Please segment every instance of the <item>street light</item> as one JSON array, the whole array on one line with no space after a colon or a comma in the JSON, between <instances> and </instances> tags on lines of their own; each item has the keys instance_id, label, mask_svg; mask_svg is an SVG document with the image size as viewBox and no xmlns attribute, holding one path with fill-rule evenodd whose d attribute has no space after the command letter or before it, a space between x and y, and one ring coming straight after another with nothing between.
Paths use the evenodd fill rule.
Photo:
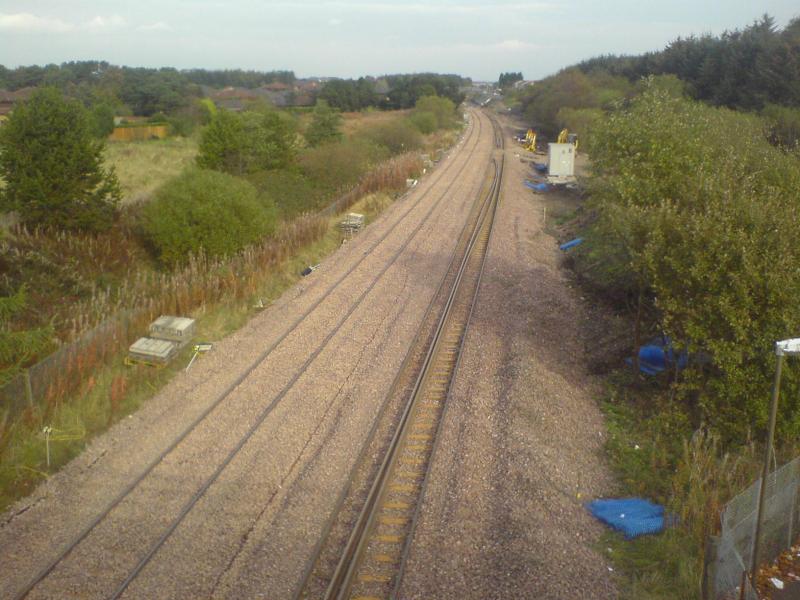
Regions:
<instances>
[{"instance_id":1,"label":"street light","mask_svg":"<svg viewBox=\"0 0 800 600\"><path fill-rule=\"evenodd\" d=\"M761 480L757 507L756 526L752 556L751 579L752 586L756 586L756 578L759 562L760 540L764 503L772 451L776 421L781 375L784 356L795 356L800 355L800 337L776 342L775 347L777 362L773 390L768 429L767 443Z\"/></svg>"}]
</instances>

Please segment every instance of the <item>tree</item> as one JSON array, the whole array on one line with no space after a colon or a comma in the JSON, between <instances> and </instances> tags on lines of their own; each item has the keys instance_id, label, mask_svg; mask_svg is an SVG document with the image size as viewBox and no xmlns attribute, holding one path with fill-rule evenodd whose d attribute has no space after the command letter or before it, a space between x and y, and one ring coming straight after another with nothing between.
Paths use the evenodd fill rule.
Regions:
<instances>
[{"instance_id":1,"label":"tree","mask_svg":"<svg viewBox=\"0 0 800 600\"><path fill-rule=\"evenodd\" d=\"M501 73L499 77L498 83L499 87L504 88L512 87L517 81L523 81L523 76L521 72L510 72L508 73Z\"/></svg>"},{"instance_id":2,"label":"tree","mask_svg":"<svg viewBox=\"0 0 800 600\"><path fill-rule=\"evenodd\" d=\"M315 108L312 120L305 135L306 139L311 146L318 146L330 142L338 141L342 138L342 134L339 128L342 121L341 115L330 107L325 100L319 100Z\"/></svg>"},{"instance_id":3,"label":"tree","mask_svg":"<svg viewBox=\"0 0 800 600\"><path fill-rule=\"evenodd\" d=\"M236 113L221 110L203 132L196 163L201 167L239 175L249 174L262 169L273 169L285 167L291 162L294 156L294 142L295 134L293 124L273 110L265 113L248 112Z\"/></svg>"},{"instance_id":4,"label":"tree","mask_svg":"<svg viewBox=\"0 0 800 600\"><path fill-rule=\"evenodd\" d=\"M102 139L107 137L114 131L114 111L113 107L106 103L97 103L91 110L90 117L90 121L92 132L96 137Z\"/></svg>"},{"instance_id":5,"label":"tree","mask_svg":"<svg viewBox=\"0 0 800 600\"><path fill-rule=\"evenodd\" d=\"M86 111L78 102L65 99L55 88L43 88L34 93L29 101L17 108L0 131L0 174L6 184L0 197L0 206L7 210L16 210L24 223L35 226L53 226L61 228L97 231L109 228L113 222L120 197L120 188L114 171L103 167L104 142L93 137Z\"/></svg>"}]
</instances>

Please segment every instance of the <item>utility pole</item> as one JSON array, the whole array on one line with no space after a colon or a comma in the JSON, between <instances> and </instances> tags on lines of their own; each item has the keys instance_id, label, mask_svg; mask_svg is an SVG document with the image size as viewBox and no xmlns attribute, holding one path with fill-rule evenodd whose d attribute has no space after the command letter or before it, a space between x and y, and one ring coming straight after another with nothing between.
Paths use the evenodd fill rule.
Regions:
<instances>
[{"instance_id":1,"label":"utility pole","mask_svg":"<svg viewBox=\"0 0 800 600\"><path fill-rule=\"evenodd\" d=\"M756 584L756 579L760 558L760 541L767 483L772 455L779 397L780 383L784 356L800 355L800 337L776 342L775 347L775 352L777 356L777 361L771 405L766 448L758 500L755 533L753 543L750 580L754 588Z\"/></svg>"}]
</instances>

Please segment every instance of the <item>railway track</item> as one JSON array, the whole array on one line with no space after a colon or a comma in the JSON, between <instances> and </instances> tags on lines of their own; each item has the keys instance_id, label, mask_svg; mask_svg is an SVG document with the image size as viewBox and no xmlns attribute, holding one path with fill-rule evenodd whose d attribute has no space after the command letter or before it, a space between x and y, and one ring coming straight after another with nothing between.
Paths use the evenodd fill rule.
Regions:
<instances>
[{"instance_id":1,"label":"railway track","mask_svg":"<svg viewBox=\"0 0 800 600\"><path fill-rule=\"evenodd\" d=\"M334 538L332 531L350 528L350 534L331 574L331 551L337 548L336 540L321 543L314 558L308 565L302 585L295 595L296 599L319 598L342 600L348 598L373 599L395 597L401 581L406 558L425 491L428 469L436 447L437 433L445 412L451 383L458 366L464 338L480 284L502 180L503 156L494 163L494 177L485 199L476 205L459 242L454 258L398 376L393 389L403 388L402 379L415 372L416 378L390 441L382 450L384 458L379 467L367 478L357 465L351 475L352 487L343 493L326 531ZM494 129L496 149L504 149L502 131L495 118L490 118ZM432 315L440 313L438 323L429 336L425 334L425 323ZM359 458L360 463L371 453L369 439ZM346 514L356 506L362 506L355 518ZM445 297L442 310L435 310L443 291ZM427 351L421 353L414 348L420 342ZM373 481L367 492L363 489L366 479ZM359 485L367 495L359 499ZM376 435L377 422L370 436Z\"/></svg>"},{"instance_id":2,"label":"railway track","mask_svg":"<svg viewBox=\"0 0 800 600\"><path fill-rule=\"evenodd\" d=\"M250 427L213 471L194 492L178 513L171 518L160 534L109 597L118 599L138 576L193 508L198 501L216 481L220 475L248 442L255 432L300 377L395 262L416 236L451 189L469 163L478 146L481 134L482 118L475 118L463 144L472 144L467 157L459 167L457 162L452 162L440 171L428 189L399 217L398 223L424 200L430 193L440 193L422 219L384 267L372 278L371 282L302 365L300 365L280 393L267 402ZM392 230L388 230L357 261L330 286L318 300L314 303L268 348L217 397L207 408L173 439L171 443L152 460L142 472L123 489L68 543L59 550L51 561L13 597L19 599L24 598L51 574L102 523L108 518L121 503L133 495L140 486L176 448L180 446L215 410L224 409L224 402L247 378L251 373L266 361L274 350L315 310L390 234ZM436 192L436 184L444 178L454 174L453 179L444 189Z\"/></svg>"}]
</instances>

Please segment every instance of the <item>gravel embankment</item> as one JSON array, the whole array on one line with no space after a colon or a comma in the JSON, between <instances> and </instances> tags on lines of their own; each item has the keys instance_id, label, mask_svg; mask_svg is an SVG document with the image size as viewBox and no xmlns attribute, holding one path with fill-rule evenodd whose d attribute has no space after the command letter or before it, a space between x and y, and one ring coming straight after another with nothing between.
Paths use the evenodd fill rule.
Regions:
<instances>
[{"instance_id":1,"label":"gravel embankment","mask_svg":"<svg viewBox=\"0 0 800 600\"><path fill-rule=\"evenodd\" d=\"M30 596L38 598L104 597L114 588L273 400L279 400L257 432L127 591L126 597L281 597L291 588L355 456L357 446L369 426L448 262L451 250L482 179L491 147L491 126L482 116L483 125L407 197L391 207L373 225L322 263L321 268L235 334L215 344L214 350L168 385L140 411L95 440L87 451L1 517L0 528L0 597L11 596L124 487L298 319L357 261L364 260L164 461ZM371 291L369 286L422 222L422 227ZM367 294L337 332L333 331L366 290ZM467 160L468 164L450 190L445 188ZM388 231L388 237L372 250L373 245Z\"/></svg>"},{"instance_id":2,"label":"gravel embankment","mask_svg":"<svg viewBox=\"0 0 800 600\"><path fill-rule=\"evenodd\" d=\"M542 230L542 203L522 185L528 169L515 155L520 151L508 141L504 187L482 285L432 467L429 487L421 510L399 598L476 599L538 598L573 600L577 598L605 599L617 597L607 561L592 548L603 529L584 510L582 502L611 491L613 482L601 454L606 432L594 399L599 387L585 369L581 303L560 270L557 243Z\"/></svg>"}]
</instances>

